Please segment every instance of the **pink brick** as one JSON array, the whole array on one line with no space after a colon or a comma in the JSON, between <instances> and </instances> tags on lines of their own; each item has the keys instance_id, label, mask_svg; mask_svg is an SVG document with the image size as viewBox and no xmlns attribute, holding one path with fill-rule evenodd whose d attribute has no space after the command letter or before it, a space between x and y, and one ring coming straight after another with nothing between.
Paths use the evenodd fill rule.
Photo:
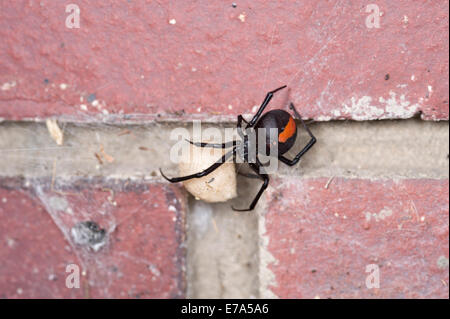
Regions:
<instances>
[{"instance_id":1,"label":"pink brick","mask_svg":"<svg viewBox=\"0 0 450 319\"><path fill-rule=\"evenodd\" d=\"M266 92L287 83L291 90L279 93L272 107L284 107L292 100L304 116L318 120L337 118L350 118L359 120L385 118L409 118L421 111L424 119L448 119L449 56L448 25L448 1L425 2L377 1L381 15L379 28L368 28L365 22L367 1L340 2L326 1L297 2L255 1L239 1L234 9L229 2L191 1L110 1L107 5L85 0L76 1L81 11L81 29L66 29L65 1L2 1L0 12L0 117L12 120L57 116L78 121L117 120L143 121L156 118L189 120L195 117L205 119L234 119L237 114L251 112L253 106L261 103ZM98 100L98 106L91 105L94 99ZM60 84L66 84L67 88L61 90Z\"/></svg>"},{"instance_id":2,"label":"pink brick","mask_svg":"<svg viewBox=\"0 0 450 319\"><path fill-rule=\"evenodd\" d=\"M177 188L160 184L137 184L122 181L116 182L89 181L89 183L80 181L72 183L69 187L58 187L52 192L49 187L23 189L13 180L2 180L0 190L0 261L0 293L2 297L15 298L173 298L185 296L184 261L184 199ZM78 222L93 221L106 231L105 243L97 252L72 235L72 229ZM66 289L66 266L73 263L79 265L81 270L86 270L80 289ZM36 181L36 185L49 185L42 181Z\"/></svg>"},{"instance_id":3,"label":"pink brick","mask_svg":"<svg viewBox=\"0 0 450 319\"><path fill-rule=\"evenodd\" d=\"M268 212L265 218L266 235L269 240L267 249L277 261L268 265L275 275L275 284L268 289L280 297L289 298L449 298L449 270L448 266L449 250L449 180L370 180L335 178L326 190L327 178L301 180L295 179L274 182L268 193ZM378 265L380 273L380 289L366 289L366 267L369 263Z\"/></svg>"}]
</instances>

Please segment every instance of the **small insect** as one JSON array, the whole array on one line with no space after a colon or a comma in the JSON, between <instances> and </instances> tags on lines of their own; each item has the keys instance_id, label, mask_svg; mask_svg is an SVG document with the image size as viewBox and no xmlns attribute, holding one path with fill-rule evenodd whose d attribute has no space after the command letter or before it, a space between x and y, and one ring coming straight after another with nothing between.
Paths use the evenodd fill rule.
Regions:
<instances>
[{"instance_id":1,"label":"small insect","mask_svg":"<svg viewBox=\"0 0 450 319\"><path fill-rule=\"evenodd\" d=\"M285 85L272 91L268 92L258 111L250 121L246 121L240 114L237 118L237 129L241 140L235 140L221 144L197 142L188 141L192 144L199 147L220 148L224 149L233 148L227 152L216 162L206 169L198 173L180 177L169 178L160 170L162 176L168 181L173 183L180 182L194 178L200 178L209 174L233 157L234 162L238 155L258 175L251 175L247 177L257 177L264 181L262 186L248 208L242 209L231 208L236 211L249 211L253 210L261 196L269 184L269 175L264 171L264 166L258 158L258 154L272 154L271 149L277 146L277 156L280 161L290 166L295 165L300 159L315 143L316 139L304 122L292 103L290 103L290 108L301 122L304 128L310 136L310 140L307 144L293 159L289 159L283 155L291 149L295 142L297 134L297 126L292 116L286 111L279 109L272 110L264 114L264 110L273 97L273 94L287 87ZM254 134L259 129L265 129L266 138L265 145L258 145L258 139L253 139L249 138L249 134ZM278 135L278 140L274 144L270 137L270 129L277 129ZM250 153L249 150L256 150L254 158ZM244 121L246 123L244 127L241 126Z\"/></svg>"}]
</instances>

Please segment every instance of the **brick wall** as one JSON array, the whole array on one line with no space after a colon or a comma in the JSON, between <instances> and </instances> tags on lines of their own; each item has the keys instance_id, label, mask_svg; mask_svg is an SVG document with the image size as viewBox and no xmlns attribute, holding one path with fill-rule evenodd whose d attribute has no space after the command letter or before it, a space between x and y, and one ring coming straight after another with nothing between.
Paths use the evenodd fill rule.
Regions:
<instances>
[{"instance_id":1,"label":"brick wall","mask_svg":"<svg viewBox=\"0 0 450 319\"><path fill-rule=\"evenodd\" d=\"M449 79L448 1L372 1L340 2L242 1L215 3L208 1L111 1L106 5L88 1L40 1L0 2L0 298L98 298L263 297L300 298L449 298L448 194L448 95ZM304 118L315 120L311 127L319 141L296 168L281 167L271 178L271 183L254 213L236 214L229 205L198 203L179 185L167 184L156 171L160 167L175 176L177 166L169 161L170 131L179 126L191 128L192 120L202 120L206 127L233 127L237 114L252 115L268 91L287 83L289 89L278 93L269 107L286 109L291 100ZM65 139L57 146L45 124L47 119L56 119ZM67 288L68 264L80 267L80 288ZM239 178L240 200L249 200L258 186ZM378 289L365 284L376 273L380 275Z\"/></svg>"}]
</instances>

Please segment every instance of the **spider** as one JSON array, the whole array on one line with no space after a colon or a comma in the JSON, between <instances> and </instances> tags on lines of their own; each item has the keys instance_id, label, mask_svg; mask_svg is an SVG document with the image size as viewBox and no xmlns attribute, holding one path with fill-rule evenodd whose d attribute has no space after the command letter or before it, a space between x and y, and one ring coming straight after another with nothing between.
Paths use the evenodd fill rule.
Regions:
<instances>
[{"instance_id":1,"label":"spider","mask_svg":"<svg viewBox=\"0 0 450 319\"><path fill-rule=\"evenodd\" d=\"M263 114L264 110L271 100L274 94L287 87L285 85L272 91L268 92L258 111L249 122L244 119L241 114L237 116L237 131L242 140L235 140L221 144L213 143L193 142L188 140L188 142L196 146L201 147L220 148L224 149L233 148L227 152L216 162L201 172L185 176L179 177L169 178L160 170L162 176L167 180L172 183L180 182L194 178L200 178L209 174L233 157L234 162L238 156L258 175L247 175L247 177L256 177L262 179L263 183L257 194L248 208L244 209L231 208L236 211L249 211L253 210L261 196L269 184L269 177L258 157L259 154L271 154L270 149L277 146L277 154L278 160L290 166L295 165L300 159L315 143L316 139L304 122L292 103L290 103L290 108L301 122L304 128L310 136L310 140L304 148L291 160L282 155L291 149L295 142L297 134L297 126L292 116L286 111L279 109L272 110ZM266 143L261 148L257 139L249 139L249 134L254 134L259 129L265 129L266 139ZM270 136L270 129L277 129L278 135L278 141L272 143ZM255 155L249 159L251 149L256 149ZM242 122L247 123L243 129Z\"/></svg>"}]
</instances>

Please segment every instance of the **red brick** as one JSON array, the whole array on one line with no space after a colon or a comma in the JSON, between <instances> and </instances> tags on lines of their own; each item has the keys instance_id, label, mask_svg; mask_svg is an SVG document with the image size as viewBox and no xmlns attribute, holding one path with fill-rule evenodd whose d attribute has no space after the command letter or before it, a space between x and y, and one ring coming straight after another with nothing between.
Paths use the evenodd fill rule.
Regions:
<instances>
[{"instance_id":1,"label":"red brick","mask_svg":"<svg viewBox=\"0 0 450 319\"><path fill-rule=\"evenodd\" d=\"M35 198L30 197L27 193L21 190L0 188L0 237L0 298L78 298L83 296L83 291L79 289L69 289L65 288L66 264L78 263L77 257L40 202Z\"/></svg>"},{"instance_id":2,"label":"red brick","mask_svg":"<svg viewBox=\"0 0 450 319\"><path fill-rule=\"evenodd\" d=\"M0 190L0 259L2 263L0 269L0 293L6 298L130 298L181 298L185 295L184 261L184 199L177 188L160 184L138 184L122 181L78 181L66 186L56 186L51 192L48 181L34 181L29 188L23 188L13 180L3 180ZM76 241L71 234L72 229L78 222L93 221L106 230L105 245L96 251ZM69 289L65 287L67 265L72 263L79 265L87 273L82 278L82 289Z\"/></svg>"},{"instance_id":3,"label":"red brick","mask_svg":"<svg viewBox=\"0 0 450 319\"><path fill-rule=\"evenodd\" d=\"M44 0L38 1L2 1L0 10L0 88L0 117L12 120L55 116L80 121L99 120L114 121L119 120L142 121L156 118L189 120L194 117L206 119L219 118L234 119L237 114L251 112L253 106L259 104L268 90L287 83L292 91L280 93L272 107L282 107L291 99L304 116L318 120L337 118L369 119L410 117L421 111L424 119L448 119L449 56L448 23L448 1L424 2L376 1L381 11L380 28L367 28L365 24L367 1L340 2L326 1L297 2L257 1L239 1L236 9L229 3L212 3L208 0L196 1L109 1L107 5L87 0L76 1L81 11L81 29L65 28L65 2ZM86 100L94 94L103 107L93 107ZM81 109L80 104L88 104L88 112ZM382 102L393 98L394 93L396 102ZM67 84L65 91L60 88L61 83ZM102 115L105 109L110 115ZM175 18L176 24L168 23Z\"/></svg>"},{"instance_id":4,"label":"red brick","mask_svg":"<svg viewBox=\"0 0 450 319\"><path fill-rule=\"evenodd\" d=\"M326 190L327 178L303 180L295 179L273 182L268 197L268 212L265 219L266 235L269 239L268 250L277 261L268 265L275 275L276 284L270 287L272 292L282 298L342 298L449 298L449 271L448 267L449 249L449 180L370 180L335 178ZM380 266L380 289L366 289L366 267L369 263Z\"/></svg>"}]
</instances>

